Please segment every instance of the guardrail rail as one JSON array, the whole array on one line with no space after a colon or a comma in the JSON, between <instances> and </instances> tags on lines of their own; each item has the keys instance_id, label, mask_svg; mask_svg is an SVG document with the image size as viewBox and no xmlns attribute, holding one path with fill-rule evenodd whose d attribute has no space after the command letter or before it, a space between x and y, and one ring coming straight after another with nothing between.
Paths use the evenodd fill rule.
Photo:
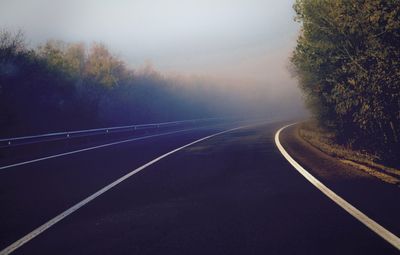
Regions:
<instances>
[{"instance_id":1,"label":"guardrail rail","mask_svg":"<svg viewBox=\"0 0 400 255\"><path fill-rule=\"evenodd\" d=\"M100 128L71 131L49 133L29 136L25 136L8 138L4 138L0 139L0 148L35 143L52 141L72 138L90 136L112 133L123 132L133 132L139 130L145 130L163 128L181 126L188 124L195 124L226 120L232 118L204 118L202 119L196 119L166 122L145 124L141 124Z\"/></svg>"}]
</instances>

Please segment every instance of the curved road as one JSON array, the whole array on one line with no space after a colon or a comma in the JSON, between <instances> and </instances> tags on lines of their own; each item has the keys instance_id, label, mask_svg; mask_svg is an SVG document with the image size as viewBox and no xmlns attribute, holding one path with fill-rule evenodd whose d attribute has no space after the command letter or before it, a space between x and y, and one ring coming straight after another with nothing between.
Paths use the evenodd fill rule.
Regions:
<instances>
[{"instance_id":1,"label":"curved road","mask_svg":"<svg viewBox=\"0 0 400 255\"><path fill-rule=\"evenodd\" d=\"M398 254L397 250L347 213L324 195L293 169L277 149L274 143L274 133L285 123L269 123L228 132L200 142L176 152L144 169L95 199L16 250L11 254ZM163 154L201 138L233 127L221 126L210 128L204 128L106 147L24 165L0 171L0 251L47 221L129 172Z\"/></svg>"}]
</instances>

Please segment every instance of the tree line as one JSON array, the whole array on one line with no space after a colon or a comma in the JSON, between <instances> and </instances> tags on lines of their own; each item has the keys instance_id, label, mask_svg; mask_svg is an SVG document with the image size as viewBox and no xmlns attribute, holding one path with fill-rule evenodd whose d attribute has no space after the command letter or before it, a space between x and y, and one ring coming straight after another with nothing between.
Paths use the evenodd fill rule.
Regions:
<instances>
[{"instance_id":1,"label":"tree line","mask_svg":"<svg viewBox=\"0 0 400 255\"><path fill-rule=\"evenodd\" d=\"M36 48L29 48L22 32L15 33L3 30L0 34L0 137L16 136L49 132L120 125L222 116L229 114L234 100L224 91L219 91L206 84L192 84L188 87L177 79L166 78L149 66L139 71L132 70L120 59L111 53L103 43L93 43L89 48L82 43L68 43L51 40Z\"/></svg>"},{"instance_id":2,"label":"tree line","mask_svg":"<svg viewBox=\"0 0 400 255\"><path fill-rule=\"evenodd\" d=\"M383 160L399 165L400 161L400 9L399 0L296 0L294 7L296 14L296 20L301 23L301 32L291 59L306 99L307 104L320 124L324 127L334 131L338 142L354 148L368 151L377 155Z\"/></svg>"}]
</instances>

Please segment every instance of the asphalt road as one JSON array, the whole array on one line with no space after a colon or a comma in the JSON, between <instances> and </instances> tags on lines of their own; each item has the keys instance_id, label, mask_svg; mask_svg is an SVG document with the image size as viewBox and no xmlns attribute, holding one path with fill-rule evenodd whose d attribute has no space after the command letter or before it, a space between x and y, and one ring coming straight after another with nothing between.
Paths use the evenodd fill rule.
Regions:
<instances>
[{"instance_id":1,"label":"asphalt road","mask_svg":"<svg viewBox=\"0 0 400 255\"><path fill-rule=\"evenodd\" d=\"M283 123L271 123L225 133L185 148L144 169L105 193L19 248L12 254L398 254L398 251L331 201L294 170L277 149L274 143L274 133ZM106 147L42 161L0 171L0 251L52 218L125 174L161 155L200 138L228 129L231 125L208 128L204 128Z\"/></svg>"}]
</instances>

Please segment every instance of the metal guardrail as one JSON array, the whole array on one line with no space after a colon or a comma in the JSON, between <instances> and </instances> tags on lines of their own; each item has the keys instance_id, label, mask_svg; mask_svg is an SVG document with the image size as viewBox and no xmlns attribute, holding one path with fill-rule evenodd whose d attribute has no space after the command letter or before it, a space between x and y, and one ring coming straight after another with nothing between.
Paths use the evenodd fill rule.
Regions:
<instances>
[{"instance_id":1,"label":"metal guardrail","mask_svg":"<svg viewBox=\"0 0 400 255\"><path fill-rule=\"evenodd\" d=\"M0 139L0 148L19 145L49 141L80 137L96 135L121 132L126 132L140 130L144 130L162 128L171 127L188 124L192 124L220 120L231 119L229 118L204 118L202 119L196 119L186 120L167 122L158 123L142 124L101 128L81 130L61 132L49 133L37 135L27 136L8 138L4 138Z\"/></svg>"}]
</instances>

